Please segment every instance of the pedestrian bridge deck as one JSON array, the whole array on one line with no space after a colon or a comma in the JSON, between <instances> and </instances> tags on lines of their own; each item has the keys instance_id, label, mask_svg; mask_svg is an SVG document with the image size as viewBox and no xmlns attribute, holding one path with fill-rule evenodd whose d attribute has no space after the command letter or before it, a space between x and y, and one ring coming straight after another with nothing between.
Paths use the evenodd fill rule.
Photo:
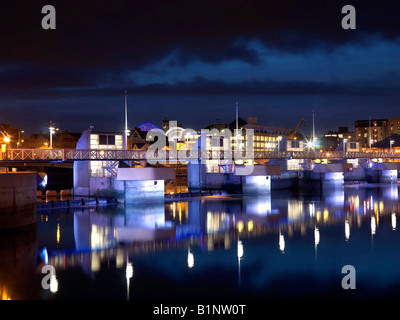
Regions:
<instances>
[{"instance_id":1,"label":"pedestrian bridge deck","mask_svg":"<svg viewBox=\"0 0 400 320\"><path fill-rule=\"evenodd\" d=\"M0 153L0 162L10 161L17 162L42 162L63 161L67 162L78 161L106 161L129 160L141 160L167 162L177 161L182 162L189 160L202 159L248 160L249 159L259 160L280 159L307 159L311 160L320 159L375 159L379 158L388 159L400 159L400 152L346 152L340 151L330 152L302 151L264 151L242 152L238 153L226 151L192 151L188 152L184 151L177 152L171 151L148 152L143 150L104 150L62 149L9 149L4 152Z\"/></svg>"}]
</instances>

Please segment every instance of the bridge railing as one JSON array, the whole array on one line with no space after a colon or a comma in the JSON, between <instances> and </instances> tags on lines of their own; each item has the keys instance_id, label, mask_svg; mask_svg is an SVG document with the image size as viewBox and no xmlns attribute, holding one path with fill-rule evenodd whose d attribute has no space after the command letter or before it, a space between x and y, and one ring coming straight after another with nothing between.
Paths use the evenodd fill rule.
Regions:
<instances>
[{"instance_id":1,"label":"bridge railing","mask_svg":"<svg viewBox=\"0 0 400 320\"><path fill-rule=\"evenodd\" d=\"M166 162L192 160L200 159L205 160L217 159L234 160L245 160L252 159L256 160L269 159L308 159L312 160L319 159L372 159L376 158L395 159L400 159L400 153L396 152L345 152L341 151L329 152L301 151L254 151L250 152L246 151L237 153L230 151L168 151L148 152L144 150L115 150L71 149L7 149L6 152L0 153L0 161L82 161L86 160L90 161L127 160L141 160Z\"/></svg>"}]
</instances>

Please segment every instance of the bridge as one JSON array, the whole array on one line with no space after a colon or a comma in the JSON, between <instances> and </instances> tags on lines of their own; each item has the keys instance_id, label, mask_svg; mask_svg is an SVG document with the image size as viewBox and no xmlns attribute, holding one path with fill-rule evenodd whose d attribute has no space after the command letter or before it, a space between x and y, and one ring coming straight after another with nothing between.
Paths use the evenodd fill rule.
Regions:
<instances>
[{"instance_id":1,"label":"bridge","mask_svg":"<svg viewBox=\"0 0 400 320\"><path fill-rule=\"evenodd\" d=\"M164 163L175 161L184 161L200 159L205 160L221 159L230 160L244 160L251 159L258 160L281 159L306 159L310 160L323 159L383 159L400 159L400 152L346 152L342 151L328 152L318 152L310 150L306 151L264 151L242 152L237 153L230 151L185 151L170 151L170 150L154 152L150 153L144 150L128 150L60 149L7 149L6 152L0 152L0 163L11 162L63 162L86 161L93 161L146 160L157 161Z\"/></svg>"}]
</instances>

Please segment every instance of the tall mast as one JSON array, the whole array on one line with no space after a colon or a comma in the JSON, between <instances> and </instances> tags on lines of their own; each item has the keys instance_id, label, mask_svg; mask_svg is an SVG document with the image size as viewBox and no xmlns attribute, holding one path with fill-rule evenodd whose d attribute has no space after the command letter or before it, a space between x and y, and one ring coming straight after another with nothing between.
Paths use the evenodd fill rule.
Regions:
<instances>
[{"instance_id":1,"label":"tall mast","mask_svg":"<svg viewBox=\"0 0 400 320\"><path fill-rule=\"evenodd\" d=\"M368 136L369 136L368 138L369 142L368 140L369 146L370 151L371 149L371 116L369 116L369 128L368 132L369 132Z\"/></svg>"},{"instance_id":2,"label":"tall mast","mask_svg":"<svg viewBox=\"0 0 400 320\"><path fill-rule=\"evenodd\" d=\"M239 108L238 102L236 102L236 128L238 131L239 127L238 122Z\"/></svg>"},{"instance_id":3,"label":"tall mast","mask_svg":"<svg viewBox=\"0 0 400 320\"><path fill-rule=\"evenodd\" d=\"M315 143L315 125L314 121L315 123L314 108L313 110L312 117L313 121L312 136L312 143L313 149L314 151Z\"/></svg>"},{"instance_id":4,"label":"tall mast","mask_svg":"<svg viewBox=\"0 0 400 320\"><path fill-rule=\"evenodd\" d=\"M239 130L238 132L239 127L238 122L239 108L238 101L236 101L236 131L234 137L235 135L235 150L239 150Z\"/></svg>"},{"instance_id":5,"label":"tall mast","mask_svg":"<svg viewBox=\"0 0 400 320\"><path fill-rule=\"evenodd\" d=\"M124 146L123 145L124 150L127 150L127 146L128 130L128 122L127 105L127 92L125 89L125 123L124 136L124 140L123 142Z\"/></svg>"},{"instance_id":6,"label":"tall mast","mask_svg":"<svg viewBox=\"0 0 400 320\"><path fill-rule=\"evenodd\" d=\"M312 116L313 121L312 134L312 138L314 142L315 134L315 114L313 109Z\"/></svg>"}]
</instances>

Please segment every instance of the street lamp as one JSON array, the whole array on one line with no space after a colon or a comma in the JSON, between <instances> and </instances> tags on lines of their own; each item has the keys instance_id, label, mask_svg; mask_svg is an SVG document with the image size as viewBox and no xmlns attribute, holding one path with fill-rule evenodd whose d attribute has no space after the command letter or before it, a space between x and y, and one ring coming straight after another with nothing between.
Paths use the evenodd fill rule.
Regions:
<instances>
[{"instance_id":1,"label":"street lamp","mask_svg":"<svg viewBox=\"0 0 400 320\"><path fill-rule=\"evenodd\" d=\"M390 140L390 152L392 152L392 145L396 142L394 140Z\"/></svg>"},{"instance_id":2,"label":"street lamp","mask_svg":"<svg viewBox=\"0 0 400 320\"><path fill-rule=\"evenodd\" d=\"M17 145L20 146L21 145L21 141L22 142L25 140L21 140L21 133L24 134L24 130L18 130L18 141Z\"/></svg>"},{"instance_id":3,"label":"street lamp","mask_svg":"<svg viewBox=\"0 0 400 320\"><path fill-rule=\"evenodd\" d=\"M373 144L374 140L372 139L369 140L370 142L369 148L371 152L371 145Z\"/></svg>"},{"instance_id":4,"label":"street lamp","mask_svg":"<svg viewBox=\"0 0 400 320\"><path fill-rule=\"evenodd\" d=\"M346 144L348 140L349 139L343 139L343 152L347 151L346 150Z\"/></svg>"},{"instance_id":5,"label":"street lamp","mask_svg":"<svg viewBox=\"0 0 400 320\"><path fill-rule=\"evenodd\" d=\"M3 140L5 142L4 149L6 156L6 175L8 172L8 159L7 146L9 142L10 144L11 139L10 139L7 134L6 136L3 132L4 137Z\"/></svg>"},{"instance_id":6,"label":"street lamp","mask_svg":"<svg viewBox=\"0 0 400 320\"><path fill-rule=\"evenodd\" d=\"M55 132L56 131L60 130L58 128L54 128L53 125L56 123L53 123L50 119L50 128L49 126L50 134L50 149L52 149L52 136Z\"/></svg>"}]
</instances>

